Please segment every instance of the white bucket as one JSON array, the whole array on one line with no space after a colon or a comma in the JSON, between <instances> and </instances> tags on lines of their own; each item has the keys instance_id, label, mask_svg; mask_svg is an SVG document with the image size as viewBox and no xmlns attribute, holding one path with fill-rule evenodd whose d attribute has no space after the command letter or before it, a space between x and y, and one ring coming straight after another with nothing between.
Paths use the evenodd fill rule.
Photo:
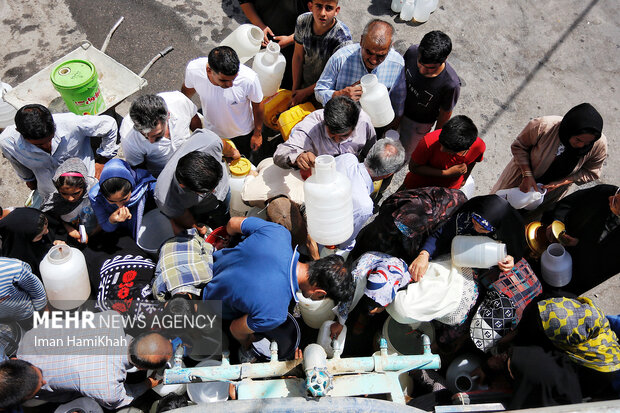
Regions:
<instances>
[{"instance_id":1,"label":"white bucket","mask_svg":"<svg viewBox=\"0 0 620 413\"><path fill-rule=\"evenodd\" d=\"M401 324L395 321L392 317L388 317L383 325L382 336L387 340L388 350L388 354L412 355L423 354L424 350L422 336L423 333L428 336L431 342L434 340L434 328L430 322L422 322L416 325Z\"/></svg>"},{"instance_id":2,"label":"white bucket","mask_svg":"<svg viewBox=\"0 0 620 413\"><path fill-rule=\"evenodd\" d=\"M214 381L213 382L193 383L187 384L187 393L191 401L197 404L204 404L221 401L226 401L229 396L229 382ZM209 367L221 365L221 361L213 360L204 360L194 367Z\"/></svg>"},{"instance_id":3,"label":"white bucket","mask_svg":"<svg viewBox=\"0 0 620 413\"><path fill-rule=\"evenodd\" d=\"M325 321L334 320L335 314L332 310L335 305L334 301L328 297L321 300L313 300L304 297L302 293L296 292L299 302L299 306L302 318L306 325L317 330Z\"/></svg>"}]
</instances>

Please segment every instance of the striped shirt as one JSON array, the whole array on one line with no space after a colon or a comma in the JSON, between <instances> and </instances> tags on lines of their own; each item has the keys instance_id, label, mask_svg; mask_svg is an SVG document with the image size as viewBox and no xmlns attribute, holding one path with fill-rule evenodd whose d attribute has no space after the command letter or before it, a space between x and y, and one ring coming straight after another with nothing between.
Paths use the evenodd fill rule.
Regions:
<instances>
[{"instance_id":1,"label":"striped shirt","mask_svg":"<svg viewBox=\"0 0 620 413\"><path fill-rule=\"evenodd\" d=\"M75 329L35 328L27 332L21 340L18 351L18 358L29 362L42 370L44 380L47 382L35 396L39 399L54 402L62 402L72 400L82 395L93 399L107 409L116 409L127 405L150 388L145 382L129 385L125 383L128 369L133 366L129 363L127 346L74 345L68 341L70 336L75 342L85 342L89 340L97 340L100 336L129 345L132 338L125 334L122 327L111 328L87 328ZM121 317L112 310L95 314L94 325L101 326L100 317ZM52 347L43 347L36 342L42 339L61 342Z\"/></svg>"},{"instance_id":2,"label":"striped shirt","mask_svg":"<svg viewBox=\"0 0 620 413\"><path fill-rule=\"evenodd\" d=\"M42 283L33 273L29 264L14 258L0 257L0 319L22 320L31 317L34 311L43 309L47 303L46 294Z\"/></svg>"},{"instance_id":3,"label":"striped shirt","mask_svg":"<svg viewBox=\"0 0 620 413\"><path fill-rule=\"evenodd\" d=\"M385 85L390 92L390 98L396 116L401 116L404 110L404 102L406 95L406 83L404 69L404 58L392 48L383 62L370 72L365 67L362 57L360 44L356 43L343 47L334 53L328 61L315 87L315 97L323 105L330 100L334 92L352 85L361 79L366 74L375 74L379 82Z\"/></svg>"}]
</instances>

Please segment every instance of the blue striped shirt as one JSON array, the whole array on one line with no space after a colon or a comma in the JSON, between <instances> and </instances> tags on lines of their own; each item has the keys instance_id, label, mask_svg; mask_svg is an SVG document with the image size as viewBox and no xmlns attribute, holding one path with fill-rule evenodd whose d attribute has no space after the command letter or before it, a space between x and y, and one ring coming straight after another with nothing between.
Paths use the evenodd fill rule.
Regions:
<instances>
[{"instance_id":1,"label":"blue striped shirt","mask_svg":"<svg viewBox=\"0 0 620 413\"><path fill-rule=\"evenodd\" d=\"M360 43L356 43L343 47L334 53L328 61L315 87L315 98L324 105L330 100L334 92L350 86L360 80L362 76L370 73L376 75L379 82L385 85L390 92L390 98L396 116L402 116L406 94L406 86L403 57L392 48L383 62L370 72L366 68L362 59Z\"/></svg>"},{"instance_id":2,"label":"blue striped shirt","mask_svg":"<svg viewBox=\"0 0 620 413\"><path fill-rule=\"evenodd\" d=\"M32 272L30 265L17 259L0 257L0 319L8 319L21 320L31 317L34 311L43 309L47 302L46 294L42 283Z\"/></svg>"}]
</instances>

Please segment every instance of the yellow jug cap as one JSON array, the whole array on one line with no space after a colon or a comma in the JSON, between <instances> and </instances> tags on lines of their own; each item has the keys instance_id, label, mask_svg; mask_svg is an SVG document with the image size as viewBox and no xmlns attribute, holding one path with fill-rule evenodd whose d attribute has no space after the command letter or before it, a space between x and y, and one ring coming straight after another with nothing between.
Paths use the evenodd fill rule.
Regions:
<instances>
[{"instance_id":1,"label":"yellow jug cap","mask_svg":"<svg viewBox=\"0 0 620 413\"><path fill-rule=\"evenodd\" d=\"M252 166L250 161L246 158L240 158L233 161L229 164L229 170L233 176L243 176L247 175L250 171Z\"/></svg>"}]
</instances>

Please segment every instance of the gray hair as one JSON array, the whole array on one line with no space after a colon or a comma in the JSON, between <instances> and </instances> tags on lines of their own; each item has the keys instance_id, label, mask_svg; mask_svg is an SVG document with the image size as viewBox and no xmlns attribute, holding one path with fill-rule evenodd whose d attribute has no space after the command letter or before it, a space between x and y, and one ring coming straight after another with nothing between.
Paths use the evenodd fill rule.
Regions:
<instances>
[{"instance_id":1,"label":"gray hair","mask_svg":"<svg viewBox=\"0 0 620 413\"><path fill-rule=\"evenodd\" d=\"M405 163L405 149L401 143L390 138L384 138L377 141L371 148L364 161L364 164L368 170L372 178L380 177L393 174Z\"/></svg>"},{"instance_id":2,"label":"gray hair","mask_svg":"<svg viewBox=\"0 0 620 413\"><path fill-rule=\"evenodd\" d=\"M393 40L394 26L390 23L386 21L379 19L374 19L369 22L365 25L362 35L362 39L364 39L378 45L383 45L389 42L391 46Z\"/></svg>"},{"instance_id":3,"label":"gray hair","mask_svg":"<svg viewBox=\"0 0 620 413\"><path fill-rule=\"evenodd\" d=\"M157 95L151 94L147 94L137 98L132 104L129 111L130 117L134 124L135 129L142 133L148 133L162 122L166 122L168 115L168 109L163 98Z\"/></svg>"}]
</instances>

